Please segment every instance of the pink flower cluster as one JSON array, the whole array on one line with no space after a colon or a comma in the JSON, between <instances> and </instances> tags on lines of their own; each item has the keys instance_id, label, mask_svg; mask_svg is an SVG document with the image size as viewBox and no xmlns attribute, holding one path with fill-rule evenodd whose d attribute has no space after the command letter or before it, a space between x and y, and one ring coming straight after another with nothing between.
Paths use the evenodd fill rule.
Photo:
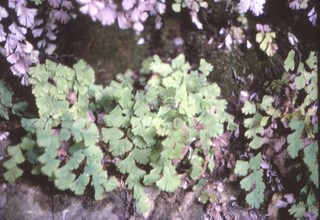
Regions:
<instances>
[{"instance_id":1,"label":"pink flower cluster","mask_svg":"<svg viewBox=\"0 0 320 220\"><path fill-rule=\"evenodd\" d=\"M68 12L73 6L69 0L48 0L48 3L53 7L48 10L46 20L41 18L35 18L39 12L38 9L28 7L27 4L28 4L27 0L8 0L7 5L0 4L0 51L1 55L5 56L7 60L11 65L11 70L13 74L21 77L21 83L24 85L28 85L28 70L31 65L37 63L39 52L27 39L27 34L32 34L34 38L38 39L38 48L45 48L47 54L52 54L55 49L55 44L52 42L56 39L57 29L56 22L66 23L70 18L70 13Z\"/></svg>"},{"instance_id":2,"label":"pink flower cluster","mask_svg":"<svg viewBox=\"0 0 320 220\"><path fill-rule=\"evenodd\" d=\"M240 0L239 4L238 5L238 9L240 13L247 13L245 12L250 11L256 16L258 16L262 14L263 12L264 5L266 1L267 0Z\"/></svg>"},{"instance_id":3,"label":"pink flower cluster","mask_svg":"<svg viewBox=\"0 0 320 220\"><path fill-rule=\"evenodd\" d=\"M165 0L158 1L160 0L123 0L121 4L122 8L121 10L117 10L117 5L111 0L76 0L80 5L80 11L85 14L88 14L92 19L94 21L98 20L104 25L112 25L117 21L120 29L127 29L132 27L137 33L141 32L144 28L143 23L150 15L157 15L165 13Z\"/></svg>"}]
</instances>

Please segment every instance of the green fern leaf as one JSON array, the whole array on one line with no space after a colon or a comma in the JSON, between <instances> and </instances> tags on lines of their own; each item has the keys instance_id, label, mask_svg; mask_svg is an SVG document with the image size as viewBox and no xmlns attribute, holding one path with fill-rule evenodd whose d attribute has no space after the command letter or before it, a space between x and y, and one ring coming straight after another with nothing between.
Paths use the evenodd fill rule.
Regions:
<instances>
[{"instance_id":1,"label":"green fern leaf","mask_svg":"<svg viewBox=\"0 0 320 220\"><path fill-rule=\"evenodd\" d=\"M133 145L131 142L128 138L123 138L125 139L120 139L119 141L110 143L109 147L109 151L111 152L113 156L119 156L127 152L128 152L132 149Z\"/></svg>"},{"instance_id":2,"label":"green fern leaf","mask_svg":"<svg viewBox=\"0 0 320 220\"><path fill-rule=\"evenodd\" d=\"M134 166L135 164L135 162L131 156L127 156L124 160L121 160L117 162L116 161L116 165L120 172L124 174L129 173L131 172L133 164Z\"/></svg>"},{"instance_id":3,"label":"green fern leaf","mask_svg":"<svg viewBox=\"0 0 320 220\"><path fill-rule=\"evenodd\" d=\"M79 119L75 120L70 130L72 135L76 142L79 142L83 140L82 132L86 125L87 121L85 118L77 118Z\"/></svg>"},{"instance_id":4,"label":"green fern leaf","mask_svg":"<svg viewBox=\"0 0 320 220\"><path fill-rule=\"evenodd\" d=\"M60 142L58 136L54 135L52 135L52 131L50 130L38 130L37 133L37 144L41 147L47 148L52 150L52 151L56 150L60 146Z\"/></svg>"},{"instance_id":5,"label":"green fern leaf","mask_svg":"<svg viewBox=\"0 0 320 220\"><path fill-rule=\"evenodd\" d=\"M292 134L288 135L287 140L289 145L288 146L288 153L290 156L290 157L294 159L295 158L298 156L298 152L302 149L303 145L303 143L301 139L301 136L305 126L305 123L297 118L295 117L293 117L290 121L289 125L292 130L293 128L294 132Z\"/></svg>"},{"instance_id":6,"label":"green fern leaf","mask_svg":"<svg viewBox=\"0 0 320 220\"><path fill-rule=\"evenodd\" d=\"M149 157L151 154L151 149L147 148L149 149L144 149L134 148L136 149L132 150L130 154L135 161L141 164L145 164L144 165L148 164L150 160Z\"/></svg>"},{"instance_id":7,"label":"green fern leaf","mask_svg":"<svg viewBox=\"0 0 320 220\"><path fill-rule=\"evenodd\" d=\"M89 175L88 176L85 172L84 174L82 174L70 185L70 189L75 192L76 195L82 195L84 192L90 180Z\"/></svg>"},{"instance_id":8,"label":"green fern leaf","mask_svg":"<svg viewBox=\"0 0 320 220\"><path fill-rule=\"evenodd\" d=\"M250 191L250 190L252 187L254 183L253 175L251 172L251 174L247 176L242 180L241 179L240 184L241 188L247 190L245 191Z\"/></svg>"},{"instance_id":9,"label":"green fern leaf","mask_svg":"<svg viewBox=\"0 0 320 220\"><path fill-rule=\"evenodd\" d=\"M102 128L102 137L104 142L106 143L110 143L115 144L122 138L124 134L119 128L113 127L111 128Z\"/></svg>"},{"instance_id":10,"label":"green fern leaf","mask_svg":"<svg viewBox=\"0 0 320 220\"><path fill-rule=\"evenodd\" d=\"M292 205L292 206L289 210L290 215L292 215L296 218L301 219L304 217L304 214L306 210L306 204L305 206L304 202L300 202L297 204Z\"/></svg>"},{"instance_id":11,"label":"green fern leaf","mask_svg":"<svg viewBox=\"0 0 320 220\"><path fill-rule=\"evenodd\" d=\"M247 161L237 160L236 163L234 172L238 175L242 176L246 176L248 172L249 167L249 163Z\"/></svg>"},{"instance_id":12,"label":"green fern leaf","mask_svg":"<svg viewBox=\"0 0 320 220\"><path fill-rule=\"evenodd\" d=\"M253 191L249 193L246 197L246 200L249 205L253 208L259 209L260 205L264 200L264 196L263 192L257 191L258 190L253 190Z\"/></svg>"},{"instance_id":13,"label":"green fern leaf","mask_svg":"<svg viewBox=\"0 0 320 220\"><path fill-rule=\"evenodd\" d=\"M243 108L242 106L242 111L245 115L254 114L256 111L256 106L255 104L248 101L247 100L244 104Z\"/></svg>"},{"instance_id":14,"label":"green fern leaf","mask_svg":"<svg viewBox=\"0 0 320 220\"><path fill-rule=\"evenodd\" d=\"M176 70L181 68L185 63L185 55L183 54L181 54L179 55L171 61L171 64L172 68Z\"/></svg>"},{"instance_id":15,"label":"green fern leaf","mask_svg":"<svg viewBox=\"0 0 320 220\"><path fill-rule=\"evenodd\" d=\"M199 179L200 176L203 170L203 158L199 156L195 155L194 154L191 158L190 163L191 161L192 166L191 173L190 172L190 177L194 180Z\"/></svg>"},{"instance_id":16,"label":"green fern leaf","mask_svg":"<svg viewBox=\"0 0 320 220\"><path fill-rule=\"evenodd\" d=\"M7 149L8 154L12 157L10 158L13 159L16 164L24 163L25 159L22 153L21 148L21 144L19 144L14 146L9 146ZM4 165L6 168L5 164Z\"/></svg>"},{"instance_id":17,"label":"green fern leaf","mask_svg":"<svg viewBox=\"0 0 320 220\"><path fill-rule=\"evenodd\" d=\"M99 131L95 124L92 123L89 127L89 128L83 130L82 133L85 145L86 146L90 146L94 145L98 142L99 138Z\"/></svg>"},{"instance_id":18,"label":"green fern leaf","mask_svg":"<svg viewBox=\"0 0 320 220\"><path fill-rule=\"evenodd\" d=\"M253 170L257 170L261 168L262 158L261 153L258 153L256 156L251 158L249 162L249 168Z\"/></svg>"},{"instance_id":19,"label":"green fern leaf","mask_svg":"<svg viewBox=\"0 0 320 220\"><path fill-rule=\"evenodd\" d=\"M212 71L213 70L213 66L209 63L207 63L203 58L201 59L200 60L200 64L199 69L205 76L209 76L209 75Z\"/></svg>"},{"instance_id":20,"label":"green fern leaf","mask_svg":"<svg viewBox=\"0 0 320 220\"><path fill-rule=\"evenodd\" d=\"M46 158L48 159L43 160L42 157L39 157L39 161L45 161L45 165L41 167L41 169L42 173L50 177L53 176L54 173L58 168L60 164L60 161L56 159L48 157Z\"/></svg>"},{"instance_id":21,"label":"green fern leaf","mask_svg":"<svg viewBox=\"0 0 320 220\"><path fill-rule=\"evenodd\" d=\"M253 149L258 149L264 144L264 140L263 138L256 135L255 135L252 140L249 144L249 146Z\"/></svg>"},{"instance_id":22,"label":"green fern leaf","mask_svg":"<svg viewBox=\"0 0 320 220\"><path fill-rule=\"evenodd\" d=\"M312 53L311 51L307 60L306 59L306 64L308 65L310 69L312 69L317 65L315 65L317 62L317 57L315 52L313 50Z\"/></svg>"},{"instance_id":23,"label":"green fern leaf","mask_svg":"<svg viewBox=\"0 0 320 220\"><path fill-rule=\"evenodd\" d=\"M55 185L58 189L63 190L69 189L70 186L74 181L76 177L76 175L69 171L67 167L65 165L64 167L57 169L54 173L56 178L54 182L55 182Z\"/></svg>"},{"instance_id":24,"label":"green fern leaf","mask_svg":"<svg viewBox=\"0 0 320 220\"><path fill-rule=\"evenodd\" d=\"M65 166L67 167L67 169L71 171L71 170L75 170L76 169L80 166L81 162L83 162L85 158L85 156L80 150L78 151L77 151L73 153L72 152L72 157L68 160Z\"/></svg>"},{"instance_id":25,"label":"green fern leaf","mask_svg":"<svg viewBox=\"0 0 320 220\"><path fill-rule=\"evenodd\" d=\"M145 176L143 181L145 185L150 185L154 183L161 178L161 174L163 167L159 166L157 166L153 168L150 172L150 173Z\"/></svg>"},{"instance_id":26,"label":"green fern leaf","mask_svg":"<svg viewBox=\"0 0 320 220\"><path fill-rule=\"evenodd\" d=\"M95 78L94 72L93 70L85 61L81 60L73 66L73 68L76 72L76 78L79 83L83 86L87 85L91 85L94 84Z\"/></svg>"},{"instance_id":27,"label":"green fern leaf","mask_svg":"<svg viewBox=\"0 0 320 220\"><path fill-rule=\"evenodd\" d=\"M106 121L107 126L118 127L118 128L123 127L127 127L130 121L129 117L122 110L120 106L118 104L109 114L104 117L105 123Z\"/></svg>"},{"instance_id":28,"label":"green fern leaf","mask_svg":"<svg viewBox=\"0 0 320 220\"><path fill-rule=\"evenodd\" d=\"M11 183L13 182L23 174L23 170L18 167L14 167L6 171L3 175L6 181L10 182ZM4 167L4 164L3 165Z\"/></svg>"},{"instance_id":29,"label":"green fern leaf","mask_svg":"<svg viewBox=\"0 0 320 220\"><path fill-rule=\"evenodd\" d=\"M295 66L294 55L295 57L295 52L296 51L292 50L288 53L288 55L284 63L285 70L288 71L290 70L293 71Z\"/></svg>"},{"instance_id":30,"label":"green fern leaf","mask_svg":"<svg viewBox=\"0 0 320 220\"><path fill-rule=\"evenodd\" d=\"M179 187L181 183L180 179L177 174L175 170L170 161L168 161L164 163L165 165L163 169L162 176L156 183L157 187L158 187L162 190L168 192L173 192Z\"/></svg>"},{"instance_id":31,"label":"green fern leaf","mask_svg":"<svg viewBox=\"0 0 320 220\"><path fill-rule=\"evenodd\" d=\"M304 159L303 157L304 162L307 166L311 174L310 176L310 180L314 183L317 188L319 188L319 172L318 167L319 167L317 158L318 152L318 141L315 141L310 145L304 148Z\"/></svg>"}]
</instances>

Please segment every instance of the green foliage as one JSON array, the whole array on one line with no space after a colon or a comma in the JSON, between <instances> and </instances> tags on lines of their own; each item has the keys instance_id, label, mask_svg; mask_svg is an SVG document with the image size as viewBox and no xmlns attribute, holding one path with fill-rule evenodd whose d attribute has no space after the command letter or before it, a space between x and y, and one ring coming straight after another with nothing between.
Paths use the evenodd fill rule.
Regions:
<instances>
[{"instance_id":1,"label":"green foliage","mask_svg":"<svg viewBox=\"0 0 320 220\"><path fill-rule=\"evenodd\" d=\"M27 158L34 163L34 167L33 173L41 173L51 178L54 182L57 188L63 190L69 189L73 191L77 194L82 194L89 183L95 188L95 198L100 199L104 197L104 193L117 187L117 183L113 179L109 179L107 173L103 168L101 161L103 158L103 153L97 144L99 140L100 134L96 124L92 121L90 101L90 91L97 88L93 85L94 81L94 72L85 62L81 61L74 65L72 69L48 60L44 64L30 69L30 82L33 87L32 92L35 96L38 109L39 118L33 119L25 119L22 124L31 136L37 137L32 148L25 148L24 140L20 145L8 147L8 151L11 158L3 165L8 169L4 177L9 181L13 181L23 173L17 166ZM23 156L22 150L26 151Z\"/></svg>"},{"instance_id":2,"label":"green foliage","mask_svg":"<svg viewBox=\"0 0 320 220\"><path fill-rule=\"evenodd\" d=\"M305 64L301 62L296 66L294 51L290 51L284 65L286 71L297 71L294 75L290 76L291 73L284 73L286 81L282 86L282 90L290 91L293 95L290 98L287 92L288 100L284 100L285 110L281 105L276 107L273 97L265 95L260 103L249 102L245 102L242 112L248 116L244 121L244 125L246 129L245 136L252 141L249 144L250 149L258 150L258 154L255 157L251 158L249 162L238 160L235 169L235 173L245 177L240 183L243 189L250 192L246 198L247 203L254 208L258 208L263 200L263 193L265 186L262 179L263 175L263 169L259 167L262 162L261 152L266 151L279 151L284 146L290 158L299 161L298 167L305 167L307 170L305 186L301 191L298 203L292 206L289 211L291 215L297 218L303 218L305 212L310 212L316 214L318 209L316 205L315 193L319 188L318 162L317 158L318 152L318 142L316 141L318 122L314 118L316 115L317 90L316 57L314 52L311 52L309 57L305 62L308 66L308 71L304 66ZM283 135L284 131L278 131L279 124L283 123L287 129L288 135L283 138L287 141L273 150L272 145L269 147L270 142L269 140L270 136ZM274 96L279 100L283 99L278 93ZM290 175L304 175L305 169L299 173ZM278 167L278 169L283 169L283 167Z\"/></svg>"},{"instance_id":3,"label":"green foliage","mask_svg":"<svg viewBox=\"0 0 320 220\"><path fill-rule=\"evenodd\" d=\"M4 80L0 79L0 118L5 118L3 119L9 120L10 116L10 114L21 116L25 115L25 112L28 105L25 101L14 102L14 93L12 89Z\"/></svg>"},{"instance_id":4,"label":"green foliage","mask_svg":"<svg viewBox=\"0 0 320 220\"><path fill-rule=\"evenodd\" d=\"M256 157L251 158L249 162L247 161L238 160L236 163L235 172L238 175L242 176L246 176L245 178L241 180L240 184L241 188L247 190L245 191L251 192L246 196L246 200L249 205L254 208L259 208L261 203L264 201L264 193L265 185L263 181L263 171L260 167L262 162L262 158L261 153L260 153L255 156ZM251 173L248 175L246 174Z\"/></svg>"},{"instance_id":5,"label":"green foliage","mask_svg":"<svg viewBox=\"0 0 320 220\"><path fill-rule=\"evenodd\" d=\"M182 11L180 10L183 8L190 7L190 2L189 4L187 0L175 0L174 4L173 2L172 5L172 9L173 11L178 13ZM191 8L189 9L193 10L197 10L195 11L199 10L200 7L205 8L209 7L208 6L208 3L205 1L198 1L200 2L194 1Z\"/></svg>"},{"instance_id":6,"label":"green foliage","mask_svg":"<svg viewBox=\"0 0 320 220\"><path fill-rule=\"evenodd\" d=\"M263 32L261 31L256 34L256 42L260 44L260 49L265 52L268 56L272 56L276 53L277 49L277 45L274 42L275 37L276 39L276 33L274 32Z\"/></svg>"},{"instance_id":7,"label":"green foliage","mask_svg":"<svg viewBox=\"0 0 320 220\"><path fill-rule=\"evenodd\" d=\"M35 3L37 5L41 5L42 4L44 0L30 0L30 1Z\"/></svg>"},{"instance_id":8,"label":"green foliage","mask_svg":"<svg viewBox=\"0 0 320 220\"><path fill-rule=\"evenodd\" d=\"M138 192L137 205L144 204L141 200L145 197L142 185L137 183L142 182L146 185L154 184L163 191L172 192L180 187L181 180L172 161L176 160L180 161L184 160L183 150L196 139L202 143L202 152L209 153L211 145L207 142L213 137L218 137L224 133L224 124L233 125L233 118L225 112L226 101L218 99L221 89L215 84L209 85L205 78L212 69L211 65L201 59L199 70L191 70L183 55L172 60L171 64L163 63L159 57L155 56L144 74L153 74L145 86L144 90L133 93L130 82L125 80L120 83L113 82L106 90L110 100L114 103L114 108L109 111L104 118L106 128L102 128L102 140L109 145L109 152L115 157L122 158L116 164L121 173L128 175L126 181L128 188ZM190 177L198 180L203 169L203 159L194 153L190 160L192 167L189 171ZM148 173L139 167L150 163L152 170ZM205 127L200 130L196 129L200 124ZM146 207L138 207L142 209Z\"/></svg>"},{"instance_id":9,"label":"green foliage","mask_svg":"<svg viewBox=\"0 0 320 220\"><path fill-rule=\"evenodd\" d=\"M23 171L17 166L26 160L34 165L33 174L40 174L48 176L59 190L70 190L78 195L83 194L89 183L94 187L96 200L104 198L104 193L115 189L118 185L117 178L108 176L107 170L104 169L104 158L114 158L116 167L127 185L128 189L132 190L138 209L142 212L148 211L148 199L144 186L153 185L164 191L173 192L181 186L182 178L177 172L177 166L182 163L187 163L191 165L190 169L184 171L194 180L199 180L203 172L208 168L201 155L207 155L213 160L212 139L217 138L224 134L225 126L229 129L234 129L233 117L225 111L227 102L220 98L220 89L215 83L209 84L206 78L212 69L212 65L201 59L198 71L191 69L190 64L185 61L184 55L180 55L168 64L162 62L158 56L154 56L152 60L144 69L143 76L151 75L150 79L142 90L134 91L130 76L126 76L119 82L113 81L108 87L104 88L94 85L94 72L85 62L80 61L71 68L47 60L45 64L39 65L30 69L30 81L38 109L39 118L25 119L21 123L29 133L27 137L33 137L32 146L25 147L24 140L20 145L8 147L8 151L11 158L3 164L7 170L4 177L9 181L13 181L21 175ZM103 121L98 123L95 119L96 112L104 112ZM196 142L202 146L194 150L190 150ZM102 152L101 146L106 146ZM192 153L191 157L185 156Z\"/></svg>"},{"instance_id":10,"label":"green foliage","mask_svg":"<svg viewBox=\"0 0 320 220\"><path fill-rule=\"evenodd\" d=\"M31 152L35 144L35 142L27 137L25 137L20 144L13 146L8 147L8 154L11 158L9 159L3 163L3 165L7 170L3 175L5 179L9 182L13 182L23 174L23 170L22 169L18 167L18 165L23 163L26 159L22 153L23 150L27 150Z\"/></svg>"}]
</instances>

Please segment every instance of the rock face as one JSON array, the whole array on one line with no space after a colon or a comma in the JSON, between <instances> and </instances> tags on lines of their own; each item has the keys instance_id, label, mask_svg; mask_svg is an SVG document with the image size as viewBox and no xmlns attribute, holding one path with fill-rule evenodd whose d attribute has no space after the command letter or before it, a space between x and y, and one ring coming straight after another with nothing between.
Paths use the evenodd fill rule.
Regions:
<instances>
[{"instance_id":1,"label":"rock face","mask_svg":"<svg viewBox=\"0 0 320 220\"><path fill-rule=\"evenodd\" d=\"M173 219L177 220L181 219L191 219L200 220L205 219L205 212L202 206L194 202L193 193L187 194L178 199L176 195L166 195L155 193L155 208L146 218L138 214L134 209L132 199L124 189L109 193L105 199L101 201L94 201L85 196L79 197L74 196L64 193L51 190L47 190L43 187L38 186L26 181L22 182L13 184L1 183L0 188L0 220L80 220L121 220L128 219L132 220L155 219Z\"/></svg>"}]
</instances>

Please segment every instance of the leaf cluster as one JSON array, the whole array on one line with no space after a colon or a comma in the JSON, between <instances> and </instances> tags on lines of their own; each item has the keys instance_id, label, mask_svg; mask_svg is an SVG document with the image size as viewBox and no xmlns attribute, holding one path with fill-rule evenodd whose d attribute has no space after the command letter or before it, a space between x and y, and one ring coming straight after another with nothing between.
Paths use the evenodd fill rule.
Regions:
<instances>
[{"instance_id":1,"label":"leaf cluster","mask_svg":"<svg viewBox=\"0 0 320 220\"><path fill-rule=\"evenodd\" d=\"M129 189L133 189L139 209L146 210L144 201L146 196L143 189L144 185L155 185L163 191L172 192L178 189L182 183L177 171L178 164L188 163L192 166L187 171L192 179L199 179L204 169L204 162L199 153L212 154L212 147L211 138L218 137L225 133L224 124L228 125L231 129L233 125L233 117L225 112L227 102L220 98L220 88L215 84L209 84L206 78L213 68L202 59L198 70L192 70L189 64L185 60L184 55L180 55L168 64L162 62L158 56L154 56L145 74L151 74L150 80L146 84L144 90L134 92L128 81L123 81L122 83L112 82L110 87L106 88L106 93L114 103L114 108L109 111L104 118L106 128L102 128L103 141L109 145L109 152L115 157L120 158L116 164L121 173L127 175L125 182ZM192 146L196 140L201 144L201 148L192 150ZM150 166L149 171L142 168L146 165Z\"/></svg>"},{"instance_id":2,"label":"leaf cluster","mask_svg":"<svg viewBox=\"0 0 320 220\"><path fill-rule=\"evenodd\" d=\"M132 82L127 75L119 82L113 81L110 86L104 88L94 85L94 72L84 61L80 61L71 68L47 60L45 64L39 65L30 69L30 81L38 109L39 118L25 119L21 123L29 133L22 143L8 148L11 157L5 164L6 171L5 178L9 181L13 181L21 175L23 171L17 166L26 161L33 164L32 173L46 175L53 181L58 189L72 191L78 195L83 194L89 184L95 189L95 199L102 199L105 192L115 189L118 185L118 179L114 176L109 176L103 161L107 158L111 158L125 183L133 193L138 209L143 213L148 210L148 198L145 190L145 186L156 186L163 191L172 192L179 188L184 177L177 173L182 173L194 180L199 180L206 169L213 169L213 165L207 166L201 155L208 155L208 159L214 157L214 151L212 147L212 139L217 138L224 134L225 130L234 128L233 117L225 111L227 102L220 98L220 89L216 83L211 84L207 83L207 77L212 70L212 65L201 59L199 69L191 69L190 65L185 59L184 55L180 55L169 64L162 62L158 56L154 56L151 62L145 68L144 76L149 74L150 78L145 84L143 89L137 91L133 88ZM186 170L178 170L181 164L190 164ZM95 118L103 114L102 123Z\"/></svg>"},{"instance_id":3,"label":"leaf cluster","mask_svg":"<svg viewBox=\"0 0 320 220\"><path fill-rule=\"evenodd\" d=\"M291 160L300 161L299 166L306 167L308 173L306 176L306 184L301 193L301 199L299 203L293 206L289 211L294 216L299 218L303 217L302 206L303 203L303 210L313 213L317 213L315 204L317 200L313 199L315 192L319 190L318 171L318 163L317 159L318 151L316 138L318 131L318 122L316 118L317 86L316 61L315 53L311 52L309 57L305 62L305 64L301 62L295 65L295 51L290 51L284 65L286 71L285 75L287 80L282 89L287 91L287 100L283 101L284 108L280 105L275 103L275 99L281 100L276 94L274 97L265 95L260 103L245 101L242 111L247 117L244 121L244 125L246 129L245 136L250 140L249 147L259 153L255 157L251 158L249 162L238 160L236 166L235 173L239 175L246 176L241 182L241 188L251 192L246 198L246 200L250 206L258 208L263 201L263 192L259 191L253 195L252 187L255 186L255 189L260 186L259 190L264 190L264 186L262 178L263 174L263 169L258 165L255 171L250 165L251 160L259 156L266 148L270 152L278 152L287 151L288 156L287 160ZM287 132L290 135L284 136L285 142L272 147L270 139L275 136L281 136ZM298 173L296 176L301 177L304 173ZM302 200L307 197L308 202ZM287 131L282 131L284 127ZM255 176L255 178L250 177Z\"/></svg>"},{"instance_id":4,"label":"leaf cluster","mask_svg":"<svg viewBox=\"0 0 320 220\"><path fill-rule=\"evenodd\" d=\"M23 101L15 101L14 98L14 93L11 87L2 79L0 79L0 117L5 118L3 119L9 120L11 114L15 115L22 116L24 115L28 105L27 102Z\"/></svg>"}]
</instances>

